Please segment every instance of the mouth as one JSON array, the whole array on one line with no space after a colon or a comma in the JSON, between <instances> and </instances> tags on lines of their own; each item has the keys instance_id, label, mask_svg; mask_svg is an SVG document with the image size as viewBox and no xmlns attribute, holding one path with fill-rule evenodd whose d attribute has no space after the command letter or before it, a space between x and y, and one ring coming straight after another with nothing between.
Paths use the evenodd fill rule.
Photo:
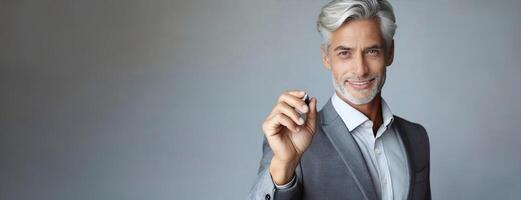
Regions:
<instances>
[{"instance_id":1,"label":"mouth","mask_svg":"<svg viewBox=\"0 0 521 200\"><path fill-rule=\"evenodd\" d=\"M353 88L357 90L362 90L370 88L375 79L376 78L371 78L373 79L365 80L347 80L346 82Z\"/></svg>"}]
</instances>

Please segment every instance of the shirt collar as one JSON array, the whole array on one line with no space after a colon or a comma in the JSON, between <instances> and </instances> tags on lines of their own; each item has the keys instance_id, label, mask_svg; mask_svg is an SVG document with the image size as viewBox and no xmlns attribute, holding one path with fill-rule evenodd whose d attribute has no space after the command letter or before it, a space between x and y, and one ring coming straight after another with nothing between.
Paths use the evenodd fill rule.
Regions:
<instances>
[{"instance_id":1,"label":"shirt collar","mask_svg":"<svg viewBox=\"0 0 521 200\"><path fill-rule=\"evenodd\" d=\"M354 108L350 105L343 101L335 92L331 98L332 104L335 110L339 115L350 132L351 132L359 126L365 122L369 120L364 114ZM383 98L381 98L383 124L387 127L392 123L394 119L393 114L389 107Z\"/></svg>"}]
</instances>

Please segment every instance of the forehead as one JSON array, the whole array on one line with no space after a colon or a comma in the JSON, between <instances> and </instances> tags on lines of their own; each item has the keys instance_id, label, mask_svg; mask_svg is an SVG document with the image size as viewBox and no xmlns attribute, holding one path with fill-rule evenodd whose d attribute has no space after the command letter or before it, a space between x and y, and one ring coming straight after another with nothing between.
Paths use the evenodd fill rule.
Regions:
<instances>
[{"instance_id":1,"label":"forehead","mask_svg":"<svg viewBox=\"0 0 521 200\"><path fill-rule=\"evenodd\" d=\"M376 45L374 44L383 45L383 37L382 37L379 23L376 18L371 18L373 19L352 20L344 24L339 28L331 33L331 41L332 47L336 45L344 45L353 47L363 45Z\"/></svg>"}]
</instances>

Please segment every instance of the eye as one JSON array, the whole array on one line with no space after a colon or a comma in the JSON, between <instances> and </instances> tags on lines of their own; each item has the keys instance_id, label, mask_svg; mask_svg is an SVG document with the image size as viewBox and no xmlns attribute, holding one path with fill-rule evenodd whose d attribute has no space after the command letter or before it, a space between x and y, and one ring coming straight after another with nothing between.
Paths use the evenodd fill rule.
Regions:
<instances>
[{"instance_id":1,"label":"eye","mask_svg":"<svg viewBox=\"0 0 521 200\"><path fill-rule=\"evenodd\" d=\"M375 49L369 49L367 52L368 56L369 55L375 56L379 54L379 50Z\"/></svg>"},{"instance_id":2,"label":"eye","mask_svg":"<svg viewBox=\"0 0 521 200\"><path fill-rule=\"evenodd\" d=\"M345 57L349 55L349 52L347 51L342 51L338 53L338 56Z\"/></svg>"}]
</instances>

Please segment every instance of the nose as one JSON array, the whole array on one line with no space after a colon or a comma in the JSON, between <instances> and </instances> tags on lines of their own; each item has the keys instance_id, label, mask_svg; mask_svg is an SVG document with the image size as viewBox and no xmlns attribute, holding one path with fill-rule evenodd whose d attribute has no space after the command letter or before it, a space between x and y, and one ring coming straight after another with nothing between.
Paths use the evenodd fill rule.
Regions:
<instances>
[{"instance_id":1,"label":"nose","mask_svg":"<svg viewBox=\"0 0 521 200\"><path fill-rule=\"evenodd\" d=\"M359 78L366 77L366 76L369 72L369 69L363 55L362 54L358 54L355 59L355 64L353 73Z\"/></svg>"}]
</instances>

